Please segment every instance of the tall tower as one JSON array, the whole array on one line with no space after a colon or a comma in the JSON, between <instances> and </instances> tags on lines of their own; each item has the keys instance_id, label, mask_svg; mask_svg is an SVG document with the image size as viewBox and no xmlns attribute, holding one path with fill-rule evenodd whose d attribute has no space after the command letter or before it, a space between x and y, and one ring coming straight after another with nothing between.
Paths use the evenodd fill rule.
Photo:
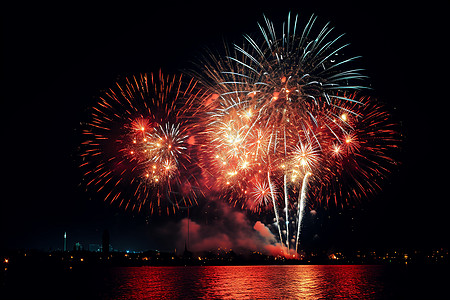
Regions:
<instances>
[{"instance_id":1,"label":"tall tower","mask_svg":"<svg viewBox=\"0 0 450 300\"><path fill-rule=\"evenodd\" d=\"M189 220L190 222L189 215L189 206L187 209L187 215L188 215L187 217L188 221L187 226L187 245L185 250L189 249L187 248L189 245Z\"/></svg>"},{"instance_id":2,"label":"tall tower","mask_svg":"<svg viewBox=\"0 0 450 300\"><path fill-rule=\"evenodd\" d=\"M190 223L189 214L189 208L188 206L187 213L187 237L185 241L185 247L183 255L184 260L185 259L192 259L193 255L194 254L190 251L189 250L189 221Z\"/></svg>"},{"instance_id":3,"label":"tall tower","mask_svg":"<svg viewBox=\"0 0 450 300\"><path fill-rule=\"evenodd\" d=\"M64 239L63 250L64 252L67 251L67 243L66 232L64 232Z\"/></svg>"}]
</instances>

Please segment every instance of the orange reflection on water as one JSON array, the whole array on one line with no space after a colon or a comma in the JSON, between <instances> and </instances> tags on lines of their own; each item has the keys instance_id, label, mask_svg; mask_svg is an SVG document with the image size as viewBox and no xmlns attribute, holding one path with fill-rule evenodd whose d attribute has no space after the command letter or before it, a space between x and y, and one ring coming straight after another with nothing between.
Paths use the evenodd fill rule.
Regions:
<instances>
[{"instance_id":1,"label":"orange reflection on water","mask_svg":"<svg viewBox=\"0 0 450 300\"><path fill-rule=\"evenodd\" d=\"M302 266L255 266L245 267L237 266L235 267L213 267L216 274L215 280L211 282L207 290L207 298L234 299L250 298L265 299L290 298L304 297L309 298L323 297L320 288L320 278L317 270Z\"/></svg>"}]
</instances>

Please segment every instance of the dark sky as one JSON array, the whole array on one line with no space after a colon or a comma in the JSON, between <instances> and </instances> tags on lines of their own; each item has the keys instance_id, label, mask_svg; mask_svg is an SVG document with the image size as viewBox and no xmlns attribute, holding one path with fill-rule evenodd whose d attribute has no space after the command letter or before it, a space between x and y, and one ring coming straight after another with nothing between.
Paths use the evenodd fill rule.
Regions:
<instances>
[{"instance_id":1,"label":"dark sky","mask_svg":"<svg viewBox=\"0 0 450 300\"><path fill-rule=\"evenodd\" d=\"M369 245L426 247L449 246L443 229L448 227L447 197L447 172L446 117L448 67L445 34L448 28L440 17L443 7L433 6L430 1L402 6L374 1L371 5L361 0L358 5L333 0L330 5L322 1L275 1L266 5L259 1L249 4L222 1L205 4L152 6L112 5L101 7L66 5L58 7L41 5L8 7L2 10L2 114L3 178L2 183L0 248L37 248L46 250L61 247L62 233L67 230L72 245L76 240L87 244L98 242L104 229L110 229L112 246L122 249L141 249L170 247L155 232L155 228L180 219L185 211L173 217L146 216L106 205L99 199L90 199L78 186L82 176L76 164L77 148L80 141L80 121L87 119L87 110L104 89L111 87L118 76L157 71L176 72L196 58L205 46L212 48L221 44L224 37L227 41L239 41L242 34L256 32L263 13L280 26L289 11L300 14L300 18L307 18L314 12L322 24L330 20L337 32L346 33L345 40L351 42L352 54L363 56L361 63L373 89L370 93L389 105L402 125L404 140L399 158L401 165L393 174L384 191L362 206L363 210L350 213L355 217L356 234L348 235L348 227L342 226L328 232L328 239L339 239L357 246L359 240Z\"/></svg>"}]
</instances>

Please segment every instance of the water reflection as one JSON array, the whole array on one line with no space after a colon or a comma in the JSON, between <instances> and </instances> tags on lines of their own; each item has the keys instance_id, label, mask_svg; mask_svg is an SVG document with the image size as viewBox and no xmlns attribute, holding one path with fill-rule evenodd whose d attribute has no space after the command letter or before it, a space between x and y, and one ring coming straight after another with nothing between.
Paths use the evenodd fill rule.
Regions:
<instances>
[{"instance_id":1,"label":"water reflection","mask_svg":"<svg viewBox=\"0 0 450 300\"><path fill-rule=\"evenodd\" d=\"M193 266L189 267L158 267L118 268L113 270L105 279L104 292L100 295L104 298L125 299L236 299L314 299L359 298L370 299L383 297L383 283L381 279L383 270L382 266L212 266L206 267Z\"/></svg>"}]
</instances>

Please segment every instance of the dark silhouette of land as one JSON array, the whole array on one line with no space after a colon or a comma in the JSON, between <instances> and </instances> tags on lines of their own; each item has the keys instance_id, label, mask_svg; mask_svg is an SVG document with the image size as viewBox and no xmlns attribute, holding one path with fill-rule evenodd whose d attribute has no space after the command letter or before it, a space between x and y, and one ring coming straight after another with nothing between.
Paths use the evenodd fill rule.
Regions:
<instances>
[{"instance_id":1,"label":"dark silhouette of land","mask_svg":"<svg viewBox=\"0 0 450 300\"><path fill-rule=\"evenodd\" d=\"M288 258L281 256L271 256L257 251L238 253L230 249L220 249L199 253L193 253L186 248L184 252L180 254L172 252L162 252L155 250L150 250L143 252L92 252L84 250L46 252L34 250L22 250L4 251L0 253L3 266L2 273L6 273L13 269L44 268L52 268L70 270L74 268L84 268L94 266L112 267L129 266L174 266L197 265L256 265L311 264L430 264L448 264L448 249L442 248L430 250L397 250L375 251L371 250L339 251L332 251L303 252L296 258Z\"/></svg>"}]
</instances>

